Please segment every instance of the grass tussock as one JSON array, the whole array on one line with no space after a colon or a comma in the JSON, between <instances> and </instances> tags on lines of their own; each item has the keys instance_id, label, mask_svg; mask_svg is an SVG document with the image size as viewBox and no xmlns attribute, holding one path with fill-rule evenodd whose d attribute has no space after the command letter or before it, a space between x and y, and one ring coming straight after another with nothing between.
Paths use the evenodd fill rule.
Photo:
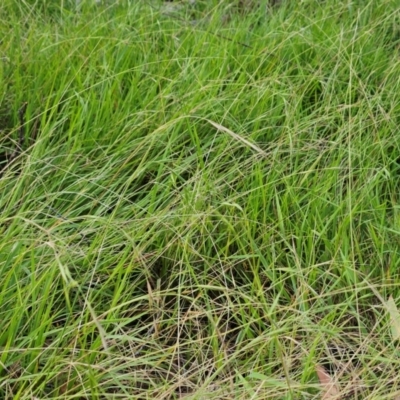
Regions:
<instances>
[{"instance_id":1,"label":"grass tussock","mask_svg":"<svg viewBox=\"0 0 400 400\"><path fill-rule=\"evenodd\" d=\"M399 305L400 171L400 107L399 8L396 1L263 1L243 9L246 2L199 1L167 5L156 1L85 2L4 0L0 6L0 144L1 148L0 209L0 397L7 399L306 399L333 398L320 376L331 376L340 399L396 399L399 394L399 351L386 301L391 297Z\"/></svg>"}]
</instances>

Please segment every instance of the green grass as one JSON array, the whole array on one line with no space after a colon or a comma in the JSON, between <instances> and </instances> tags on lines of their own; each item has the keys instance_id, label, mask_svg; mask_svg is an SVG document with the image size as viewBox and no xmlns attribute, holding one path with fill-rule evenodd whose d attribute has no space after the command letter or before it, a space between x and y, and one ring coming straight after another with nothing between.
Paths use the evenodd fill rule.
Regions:
<instances>
[{"instance_id":1,"label":"green grass","mask_svg":"<svg viewBox=\"0 0 400 400\"><path fill-rule=\"evenodd\" d=\"M10 163L3 163L0 187L0 399L321 399L321 387L315 370L320 364L335 378L343 399L397 399L400 353L383 300L400 298L400 130L400 8L395 1L286 1L267 10L234 7L234 2L201 1L167 12L160 1L140 1L74 6L74 2L4 0L0 6L0 153L18 154ZM20 132L26 137L22 152L18 152ZM19 112L27 101L26 113Z\"/></svg>"}]
</instances>

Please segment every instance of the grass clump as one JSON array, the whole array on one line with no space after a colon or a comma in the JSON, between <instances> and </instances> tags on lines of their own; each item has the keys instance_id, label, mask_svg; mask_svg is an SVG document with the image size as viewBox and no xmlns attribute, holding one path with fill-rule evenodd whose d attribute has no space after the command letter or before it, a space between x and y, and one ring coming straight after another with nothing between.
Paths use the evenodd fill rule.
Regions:
<instances>
[{"instance_id":1,"label":"grass clump","mask_svg":"<svg viewBox=\"0 0 400 400\"><path fill-rule=\"evenodd\" d=\"M0 201L0 397L18 399L190 398L195 399L319 399L324 388L318 381L317 366L322 366L336 383L341 397L385 399L396 397L399 354L385 302L391 295L398 304L399 264L399 115L399 23L397 2L283 2L272 6L264 2L243 12L223 2L199 1L168 8L160 2L125 1L96 4L52 1L40 8L37 3L5 0L0 7L0 134L2 163Z\"/></svg>"}]
</instances>

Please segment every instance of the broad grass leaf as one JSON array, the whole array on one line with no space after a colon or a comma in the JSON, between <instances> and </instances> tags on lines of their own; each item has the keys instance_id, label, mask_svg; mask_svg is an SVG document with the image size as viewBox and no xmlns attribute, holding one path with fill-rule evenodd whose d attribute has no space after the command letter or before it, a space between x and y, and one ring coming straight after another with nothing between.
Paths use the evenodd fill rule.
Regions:
<instances>
[{"instance_id":1,"label":"broad grass leaf","mask_svg":"<svg viewBox=\"0 0 400 400\"><path fill-rule=\"evenodd\" d=\"M340 391L338 387L334 382L332 378L323 366L317 364L316 368L316 372L319 380L322 387L322 400L324 400L339 399L339 395Z\"/></svg>"},{"instance_id":2,"label":"broad grass leaf","mask_svg":"<svg viewBox=\"0 0 400 400\"><path fill-rule=\"evenodd\" d=\"M395 302L392 296L391 295L386 303L386 308L390 315L390 321L393 340L399 340L400 338L400 314Z\"/></svg>"},{"instance_id":3,"label":"broad grass leaf","mask_svg":"<svg viewBox=\"0 0 400 400\"><path fill-rule=\"evenodd\" d=\"M392 296L389 297L388 301L385 301L378 291L371 285L368 285L375 294L389 314L390 316L390 322L393 340L400 340L400 314L394 300Z\"/></svg>"}]
</instances>

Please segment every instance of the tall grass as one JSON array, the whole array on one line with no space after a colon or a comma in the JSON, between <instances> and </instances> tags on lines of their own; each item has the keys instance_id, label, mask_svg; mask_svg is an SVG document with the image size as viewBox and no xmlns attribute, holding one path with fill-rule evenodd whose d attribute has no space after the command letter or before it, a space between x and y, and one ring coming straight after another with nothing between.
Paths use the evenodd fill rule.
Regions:
<instances>
[{"instance_id":1,"label":"tall grass","mask_svg":"<svg viewBox=\"0 0 400 400\"><path fill-rule=\"evenodd\" d=\"M303 399L322 398L315 366L322 365L339 386L342 398L395 400L398 388L399 352L382 299L399 298L399 249L400 109L399 8L396 1L325 1L283 2L272 7L236 7L230 2L206 1L167 8L160 2L142 1L101 4L54 1L43 2L4 0L0 8L0 136L3 161L0 182L0 397L7 399L181 399Z\"/></svg>"}]
</instances>

